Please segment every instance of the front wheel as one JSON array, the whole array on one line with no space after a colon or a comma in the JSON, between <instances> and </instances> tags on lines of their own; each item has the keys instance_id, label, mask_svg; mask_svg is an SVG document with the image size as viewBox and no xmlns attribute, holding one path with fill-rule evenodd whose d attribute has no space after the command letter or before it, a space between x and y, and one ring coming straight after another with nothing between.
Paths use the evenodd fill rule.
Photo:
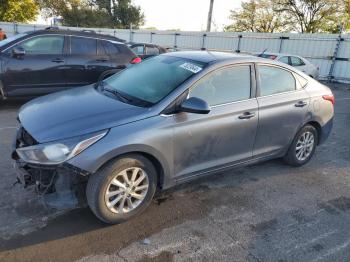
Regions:
<instances>
[{"instance_id":1,"label":"front wheel","mask_svg":"<svg viewBox=\"0 0 350 262\"><path fill-rule=\"evenodd\" d=\"M315 151L317 144L318 139L318 135L317 131L314 127L310 125L306 125L298 132L293 141L287 153L284 158L284 161L288 164L294 166L301 166L307 163L312 157Z\"/></svg>"},{"instance_id":2,"label":"front wheel","mask_svg":"<svg viewBox=\"0 0 350 262\"><path fill-rule=\"evenodd\" d=\"M87 199L89 206L95 215L101 220L107 223L113 224L122 222L142 212L150 203L155 193L157 182L157 174L153 164L145 157L138 155L131 155L126 157L120 158L107 164L99 171L92 175L89 179L86 191Z\"/></svg>"}]
</instances>

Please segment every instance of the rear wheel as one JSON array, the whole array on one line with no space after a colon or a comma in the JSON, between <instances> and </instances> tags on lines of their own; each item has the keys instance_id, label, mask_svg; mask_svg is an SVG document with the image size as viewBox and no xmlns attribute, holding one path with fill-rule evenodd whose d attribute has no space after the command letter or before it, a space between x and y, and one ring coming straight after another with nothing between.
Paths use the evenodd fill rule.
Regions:
<instances>
[{"instance_id":1,"label":"rear wheel","mask_svg":"<svg viewBox=\"0 0 350 262\"><path fill-rule=\"evenodd\" d=\"M284 161L288 164L294 166L301 166L307 163L312 157L315 151L317 144L318 139L318 135L317 131L314 127L310 125L306 125L298 132L293 141L287 153L284 158Z\"/></svg>"},{"instance_id":2,"label":"rear wheel","mask_svg":"<svg viewBox=\"0 0 350 262\"><path fill-rule=\"evenodd\" d=\"M92 175L89 179L86 192L88 204L95 215L104 222L113 224L122 222L142 212L150 203L155 193L157 182L156 180L157 176L156 170L151 162L145 157L138 155L132 155L121 158L109 163L99 171Z\"/></svg>"}]
</instances>

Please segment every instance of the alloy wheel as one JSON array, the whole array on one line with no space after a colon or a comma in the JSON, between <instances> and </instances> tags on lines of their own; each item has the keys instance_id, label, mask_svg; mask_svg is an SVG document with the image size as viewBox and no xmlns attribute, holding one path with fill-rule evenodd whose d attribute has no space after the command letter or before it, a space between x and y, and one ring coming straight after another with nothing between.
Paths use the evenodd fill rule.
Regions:
<instances>
[{"instance_id":1,"label":"alloy wheel","mask_svg":"<svg viewBox=\"0 0 350 262\"><path fill-rule=\"evenodd\" d=\"M312 132L306 131L308 132L305 132L300 136L298 141L296 144L295 152L296 154L296 158L300 161L305 161L311 154L313 150L315 143L315 138Z\"/></svg>"},{"instance_id":2,"label":"alloy wheel","mask_svg":"<svg viewBox=\"0 0 350 262\"><path fill-rule=\"evenodd\" d=\"M133 210L139 206L142 202L147 194L149 186L149 182L147 173L141 168L137 167L133 167L122 170L114 177L109 184L105 193L105 203L108 209L114 213L122 214L127 213Z\"/></svg>"}]
</instances>

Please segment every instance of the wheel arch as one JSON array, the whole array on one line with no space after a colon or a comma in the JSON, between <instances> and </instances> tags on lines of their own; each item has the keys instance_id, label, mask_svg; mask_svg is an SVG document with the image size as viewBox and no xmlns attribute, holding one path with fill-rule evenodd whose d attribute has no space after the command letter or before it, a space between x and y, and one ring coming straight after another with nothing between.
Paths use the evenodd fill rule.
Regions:
<instances>
[{"instance_id":1,"label":"wheel arch","mask_svg":"<svg viewBox=\"0 0 350 262\"><path fill-rule=\"evenodd\" d=\"M132 155L140 155L148 159L153 164L156 169L157 173L157 188L160 189L164 188L166 183L168 183L168 179L166 179L167 175L169 172L169 168L165 162L166 161L153 152L150 152L145 150L141 150L133 149L135 150L130 150L121 152L111 155L104 161L98 166L97 170L99 170L108 163L115 160L116 159L126 157Z\"/></svg>"},{"instance_id":2,"label":"wheel arch","mask_svg":"<svg viewBox=\"0 0 350 262\"><path fill-rule=\"evenodd\" d=\"M322 128L320 124L321 123L316 122L318 121L313 120L308 122L303 126L308 125L310 125L314 127L317 131L318 139L317 144L320 144L321 139L322 135Z\"/></svg>"}]
</instances>

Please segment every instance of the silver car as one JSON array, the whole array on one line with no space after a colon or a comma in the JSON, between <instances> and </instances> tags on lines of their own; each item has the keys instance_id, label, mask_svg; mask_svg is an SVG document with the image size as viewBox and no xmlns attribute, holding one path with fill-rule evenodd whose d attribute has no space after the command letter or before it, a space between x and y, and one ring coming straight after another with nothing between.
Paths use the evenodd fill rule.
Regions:
<instances>
[{"instance_id":1,"label":"silver car","mask_svg":"<svg viewBox=\"0 0 350 262\"><path fill-rule=\"evenodd\" d=\"M256 54L256 56L269 59L275 60L292 66L306 74L315 79L318 79L319 75L319 67L314 65L310 61L303 57L296 55L289 54L283 53L278 53L262 52L264 53Z\"/></svg>"},{"instance_id":2,"label":"silver car","mask_svg":"<svg viewBox=\"0 0 350 262\"><path fill-rule=\"evenodd\" d=\"M96 84L52 94L33 100L22 107L19 113L20 124L12 156L16 162L19 180L25 184L35 184L40 192L54 194L70 181L69 189L74 188L76 179L87 181L86 192L88 204L96 216L107 223L118 223L138 214L147 207L156 192L193 179L243 165L276 158L283 158L288 165L299 166L306 164L313 156L316 146L324 142L331 132L334 112L334 98L329 88L288 65L255 57L205 51L199 52L179 52L163 54L126 69Z\"/></svg>"}]
</instances>

